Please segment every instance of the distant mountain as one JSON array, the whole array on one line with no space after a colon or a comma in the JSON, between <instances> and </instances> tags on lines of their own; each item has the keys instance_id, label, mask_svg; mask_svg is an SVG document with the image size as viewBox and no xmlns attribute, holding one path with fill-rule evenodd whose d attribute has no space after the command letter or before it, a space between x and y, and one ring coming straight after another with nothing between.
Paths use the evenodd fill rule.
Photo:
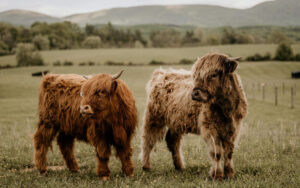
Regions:
<instances>
[{"instance_id":1,"label":"distant mountain","mask_svg":"<svg viewBox=\"0 0 300 188\"><path fill-rule=\"evenodd\" d=\"M30 25L36 21L42 22L46 22L50 23L57 22L61 21L61 19L43 14L31 11L14 9L14 10L5 11L0 13L0 20L1 22L5 22L17 25L26 25L26 26Z\"/></svg>"},{"instance_id":2,"label":"distant mountain","mask_svg":"<svg viewBox=\"0 0 300 188\"><path fill-rule=\"evenodd\" d=\"M60 19L32 12L27 12L27 14L13 13L13 11L9 11L0 13L0 21L10 22L16 24L23 24L27 25L36 21L46 21L51 22L63 20L67 20L83 26L88 23L91 24L103 24L109 22L119 25L159 24L190 25L209 27L226 26L224 25L239 26L266 25L290 26L291 25L300 25L300 0L277 0L275 1L265 2L248 9L236 9L217 6L205 5L185 5L163 6L143 6L124 8L115 8L88 13L71 15ZM11 12L9 16L3 16L6 12Z\"/></svg>"}]
</instances>

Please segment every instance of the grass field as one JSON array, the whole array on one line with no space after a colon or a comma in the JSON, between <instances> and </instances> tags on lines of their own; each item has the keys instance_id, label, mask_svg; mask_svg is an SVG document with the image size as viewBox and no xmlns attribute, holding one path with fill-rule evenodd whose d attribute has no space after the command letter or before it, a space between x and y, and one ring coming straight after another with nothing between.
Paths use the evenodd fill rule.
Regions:
<instances>
[{"instance_id":1,"label":"grass field","mask_svg":"<svg viewBox=\"0 0 300 188\"><path fill-rule=\"evenodd\" d=\"M297 89L295 101L295 109L290 109L288 90L286 95L280 95L279 105L275 107L273 103L273 97L270 93L264 103L260 98L249 99L249 113L243 124L239 145L233 156L235 165L236 175L235 180L215 181L210 180L208 173L210 165L205 144L200 136L190 135L185 136L183 144L183 152L186 163L186 170L182 172L176 171L172 164L171 155L168 151L164 142L158 144L152 154L152 171L146 173L141 170L141 164L138 158L140 150L140 140L143 112L145 105L145 85L152 72L158 66L137 66L133 67L103 66L93 66L81 67L77 66L65 67L31 67L0 70L0 187L111 187L300 187L300 169L299 164L300 150L299 145L300 127L300 82L290 79L290 71L300 70L300 63L291 62L249 63L244 62L240 64L238 71L245 83L249 86L253 83L265 83L269 85L286 83L286 87L297 84ZM55 142L53 144L53 152L48 152L48 165L58 169L49 171L47 177L39 175L37 171L33 169L33 151L32 138L37 122L37 100L39 83L41 78L31 77L31 72L48 69L55 73L70 73L87 74L104 72L115 73L121 69L125 69L122 79L126 81L133 92L135 96L139 114L139 128L133 141L134 151L135 174L133 178L126 178L121 172L121 163L114 157L110 158L111 179L107 182L101 182L96 174L96 157L92 147L84 143L76 142L75 153L81 168L80 173L72 173L65 169L62 157ZM173 60L179 57L175 52L174 57L170 55L169 59ZM190 68L190 66L176 66L176 68ZM121 58L121 54L116 54L116 58ZM143 58L141 53L136 60ZM54 52L44 52L43 55L49 54ZM69 53L72 51L65 51L60 53ZM66 57L77 59L71 55ZM53 59L62 57L55 57L52 53ZM88 53L98 54L93 51Z\"/></svg>"},{"instance_id":2,"label":"grass field","mask_svg":"<svg viewBox=\"0 0 300 188\"><path fill-rule=\"evenodd\" d=\"M176 63L184 58L193 60L206 54L209 52L217 52L229 54L232 56L239 56L245 58L250 55L254 55L256 53L264 54L267 52L274 54L278 45L266 44L253 44L251 45L233 45L211 46L194 47L184 48L157 48L135 49L95 49L91 50L87 49L69 50L58 50L44 51L41 53L46 63L51 64L56 61L71 61L77 64L81 62L85 62L92 61L96 63L104 63L109 60L111 61L129 63L129 62L136 63L148 63L153 60L163 61L169 63ZM14 55L10 56L4 56L0 57L0 65L16 65L16 59ZM300 53L300 44L292 45L294 53Z\"/></svg>"}]
</instances>

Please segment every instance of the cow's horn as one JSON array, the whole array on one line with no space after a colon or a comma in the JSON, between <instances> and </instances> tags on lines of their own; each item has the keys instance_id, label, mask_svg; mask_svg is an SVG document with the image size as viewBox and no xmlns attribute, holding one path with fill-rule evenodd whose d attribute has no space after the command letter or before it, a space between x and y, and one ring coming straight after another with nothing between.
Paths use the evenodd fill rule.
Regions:
<instances>
[{"instance_id":1,"label":"cow's horn","mask_svg":"<svg viewBox=\"0 0 300 188\"><path fill-rule=\"evenodd\" d=\"M114 80L119 78L123 72L125 70L121 70L118 74L113 75L112 78Z\"/></svg>"},{"instance_id":2,"label":"cow's horn","mask_svg":"<svg viewBox=\"0 0 300 188\"><path fill-rule=\"evenodd\" d=\"M87 80L91 78L93 76L91 75L83 75L81 76Z\"/></svg>"},{"instance_id":3,"label":"cow's horn","mask_svg":"<svg viewBox=\"0 0 300 188\"><path fill-rule=\"evenodd\" d=\"M229 61L239 61L243 58L241 57L232 57L234 58L229 58Z\"/></svg>"}]
</instances>

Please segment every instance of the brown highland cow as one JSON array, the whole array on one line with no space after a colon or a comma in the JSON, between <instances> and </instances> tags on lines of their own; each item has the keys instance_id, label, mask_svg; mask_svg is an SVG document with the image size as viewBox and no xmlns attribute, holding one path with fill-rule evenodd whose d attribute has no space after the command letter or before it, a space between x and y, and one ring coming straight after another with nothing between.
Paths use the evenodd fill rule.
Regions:
<instances>
[{"instance_id":1,"label":"brown highland cow","mask_svg":"<svg viewBox=\"0 0 300 188\"><path fill-rule=\"evenodd\" d=\"M215 179L221 179L234 176L232 157L235 143L240 129L241 121L246 115L247 111L247 102L239 76L234 72L238 64L238 58L230 58L221 54L211 53L197 60L193 66L191 71L179 70L167 70L161 69L155 70L146 88L148 96L144 119L142 142L142 151L141 153L143 170L150 170L150 154L152 149L157 141L163 139L166 132L166 140L168 148L172 154L174 165L176 169L180 170L185 169L180 147L182 136L188 133L201 134L209 148L209 154L212 160L212 165L210 173L211 177ZM221 165L221 157L224 157L224 173Z\"/></svg>"},{"instance_id":2,"label":"brown highland cow","mask_svg":"<svg viewBox=\"0 0 300 188\"><path fill-rule=\"evenodd\" d=\"M57 143L64 159L69 170L77 172L79 168L74 155L74 139L90 143L91 145L95 146L95 150L98 161L97 173L102 180L107 180L110 175L110 171L108 167L108 163L111 152L111 146L115 147L117 157L121 160L123 172L128 176L133 176L134 166L131 159L133 150L130 145L134 132L137 126L137 112L133 95L126 84L122 80L118 79L122 73L122 70L119 74L112 76L108 74L98 74L88 78L79 75L71 74L67 75L49 74L43 77L40 88L38 112L39 110L39 120L37 129L34 135L35 163L38 170L42 173L47 172L46 155L53 139L57 136Z\"/></svg>"}]
</instances>

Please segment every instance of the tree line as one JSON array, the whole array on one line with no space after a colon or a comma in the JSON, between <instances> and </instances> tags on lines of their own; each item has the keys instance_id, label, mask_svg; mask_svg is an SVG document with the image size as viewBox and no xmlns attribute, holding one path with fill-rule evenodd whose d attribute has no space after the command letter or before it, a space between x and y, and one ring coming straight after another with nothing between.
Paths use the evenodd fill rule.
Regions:
<instances>
[{"instance_id":1,"label":"tree line","mask_svg":"<svg viewBox=\"0 0 300 188\"><path fill-rule=\"evenodd\" d=\"M134 48L157 47L174 47L191 46L210 45L233 44L266 43L274 43L278 44L284 42L293 42L290 38L280 31L275 30L266 37L247 32L246 30L241 30L236 28L228 27L221 28L221 32L210 34L205 33L203 28L198 27L181 32L172 28L161 30L152 30L148 36L139 29L123 28L119 28L109 23L101 26L87 25L83 28L79 27L76 23L67 22L53 23L52 24L36 22L29 27L17 26L0 22L0 55L14 54L17 49L17 45L21 43L30 43L38 50L61 49L88 48Z\"/></svg>"}]
</instances>

